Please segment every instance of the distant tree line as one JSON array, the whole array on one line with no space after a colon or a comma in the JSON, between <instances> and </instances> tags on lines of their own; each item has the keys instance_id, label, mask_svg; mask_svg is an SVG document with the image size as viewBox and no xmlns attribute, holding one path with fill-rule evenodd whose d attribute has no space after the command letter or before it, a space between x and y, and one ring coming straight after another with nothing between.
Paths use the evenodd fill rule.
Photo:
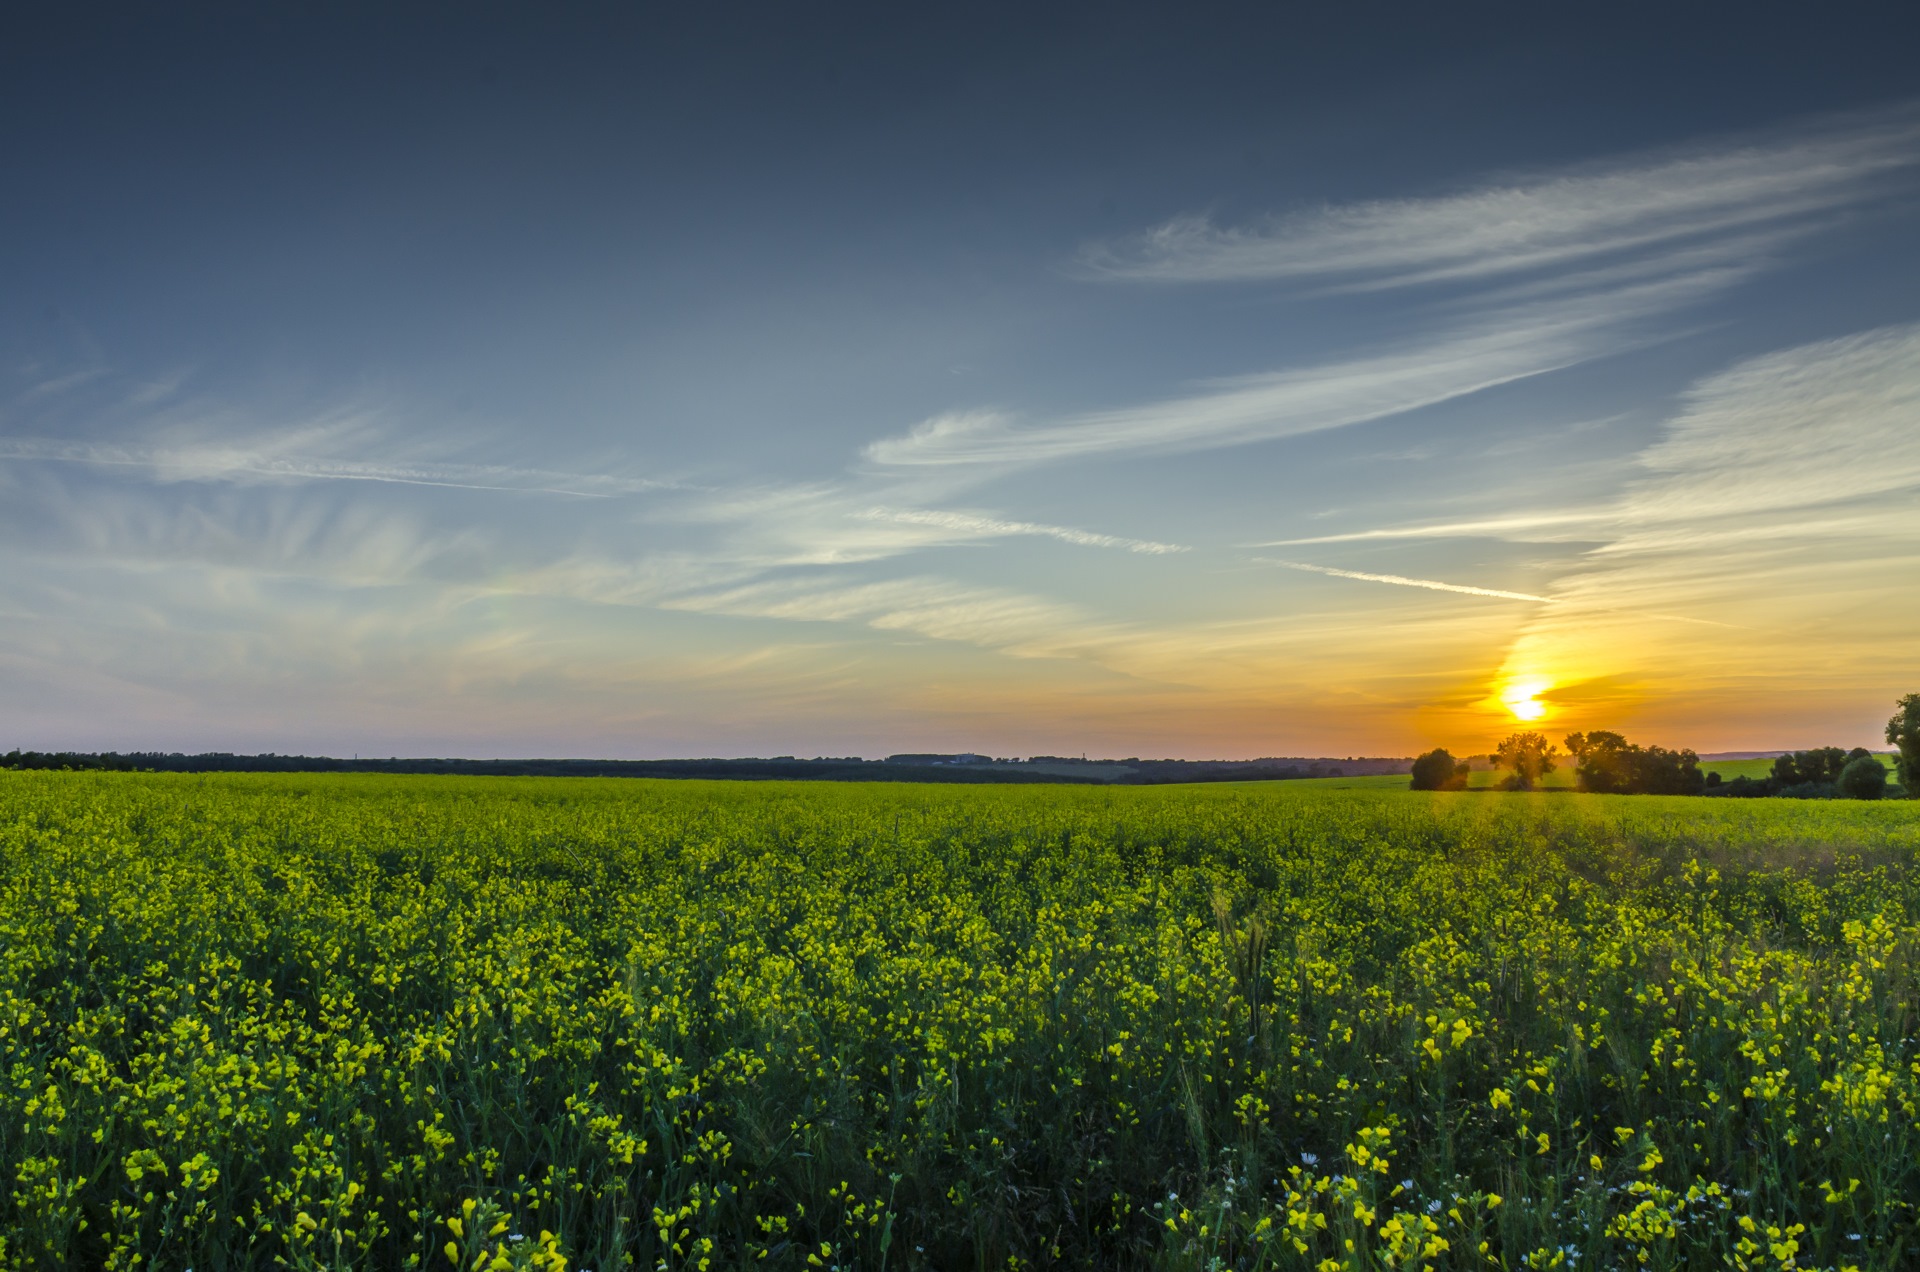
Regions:
<instances>
[{"instance_id":1,"label":"distant tree line","mask_svg":"<svg viewBox=\"0 0 1920 1272\"><path fill-rule=\"evenodd\" d=\"M1698 756L1691 748L1674 751L1657 746L1630 744L1622 735L1609 731L1595 731L1590 734L1572 733L1564 741L1570 755L1574 757L1577 782L1581 790L1604 793L1700 795L1707 780L1698 767Z\"/></svg>"},{"instance_id":2,"label":"distant tree line","mask_svg":"<svg viewBox=\"0 0 1920 1272\"><path fill-rule=\"evenodd\" d=\"M1899 785L1891 784L1882 760L1865 748L1826 747L1780 755L1766 778L1738 777L1724 782L1719 773L1702 773L1697 752L1635 744L1613 731L1574 732L1564 739L1566 754L1573 762L1578 790L1595 793L1851 799L1920 798L1920 693L1903 696L1886 728L1886 740L1895 747ZM1499 785L1504 790L1534 790L1555 767L1561 750L1536 731L1511 734L1491 755L1492 764L1508 771ZM1467 787L1470 766L1439 747L1413 761L1411 788L1417 790L1459 790Z\"/></svg>"},{"instance_id":3,"label":"distant tree line","mask_svg":"<svg viewBox=\"0 0 1920 1272\"><path fill-rule=\"evenodd\" d=\"M878 762L857 757L800 759L792 756L736 759L620 760L557 759L481 760L450 758L353 758L273 754L118 752L45 752L15 750L0 756L0 769L208 772L331 772L513 776L633 777L763 780L889 781L991 784L1115 784L1138 785L1286 780L1346 776L1349 768L1358 773L1405 772L1405 760L1362 758L1343 765L1274 759L1239 761L1129 759L1097 761L1035 756L1032 761L1088 768L1085 774L1040 768L968 754L900 754Z\"/></svg>"},{"instance_id":4,"label":"distant tree line","mask_svg":"<svg viewBox=\"0 0 1920 1272\"><path fill-rule=\"evenodd\" d=\"M1100 784L1102 779L957 765L889 764L852 759L793 759L583 760L576 759L479 760L452 758L346 759L295 755L211 753L190 754L149 752L121 753L41 752L15 750L0 757L0 768L181 772L314 772L528 776L699 778L737 780L843 780L966 783L1021 783Z\"/></svg>"},{"instance_id":5,"label":"distant tree line","mask_svg":"<svg viewBox=\"0 0 1920 1272\"><path fill-rule=\"evenodd\" d=\"M1143 785L1284 780L1347 776L1343 767L1257 761L1241 763L1208 761L1150 760L1125 760L1134 770L1114 779L1114 784Z\"/></svg>"},{"instance_id":6,"label":"distant tree line","mask_svg":"<svg viewBox=\"0 0 1920 1272\"><path fill-rule=\"evenodd\" d=\"M1736 798L1755 797L1881 799L1891 790L1897 797L1911 788L1889 786L1886 768L1879 759L1865 748L1847 750L1831 746L1781 755L1775 759L1770 774L1764 778L1737 777L1729 782L1718 782L1719 774L1712 774L1706 794Z\"/></svg>"}]
</instances>

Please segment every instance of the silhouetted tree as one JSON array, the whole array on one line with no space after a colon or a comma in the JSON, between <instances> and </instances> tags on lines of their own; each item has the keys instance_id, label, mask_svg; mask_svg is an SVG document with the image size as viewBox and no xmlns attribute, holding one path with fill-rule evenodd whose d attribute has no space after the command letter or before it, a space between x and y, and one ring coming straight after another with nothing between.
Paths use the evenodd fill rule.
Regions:
<instances>
[{"instance_id":1,"label":"silhouetted tree","mask_svg":"<svg viewBox=\"0 0 1920 1272\"><path fill-rule=\"evenodd\" d=\"M1437 748L1414 760L1411 773L1411 790L1459 790L1465 788L1470 768L1465 761L1456 761L1445 748Z\"/></svg>"},{"instance_id":2,"label":"silhouetted tree","mask_svg":"<svg viewBox=\"0 0 1920 1272\"><path fill-rule=\"evenodd\" d=\"M1896 747L1898 753L1897 766L1902 785L1908 798L1920 798L1920 694L1907 694L1898 701L1896 713L1888 722L1885 735L1887 742Z\"/></svg>"},{"instance_id":3,"label":"silhouetted tree","mask_svg":"<svg viewBox=\"0 0 1920 1272\"><path fill-rule=\"evenodd\" d=\"M1499 745L1493 757L1494 765L1510 769L1510 775L1502 784L1506 790L1532 790L1541 778L1555 770L1554 757L1559 754L1558 749L1538 732L1527 731L1513 734Z\"/></svg>"},{"instance_id":4,"label":"silhouetted tree","mask_svg":"<svg viewBox=\"0 0 1920 1272\"><path fill-rule=\"evenodd\" d=\"M1775 758L1771 776L1776 788L1783 789L1799 785L1830 783L1837 779L1841 770L1854 756L1842 748L1830 746L1797 752Z\"/></svg>"},{"instance_id":5,"label":"silhouetted tree","mask_svg":"<svg viewBox=\"0 0 1920 1272\"><path fill-rule=\"evenodd\" d=\"M1876 800L1883 797L1887 783L1887 772L1879 758L1870 754L1865 754L1850 760L1842 769L1835 783L1842 798Z\"/></svg>"},{"instance_id":6,"label":"silhouetted tree","mask_svg":"<svg viewBox=\"0 0 1920 1272\"><path fill-rule=\"evenodd\" d=\"M1704 789L1705 780L1698 767L1698 756L1691 748L1673 751L1657 746L1649 746L1640 751L1637 758L1634 789L1638 794L1697 795Z\"/></svg>"},{"instance_id":7,"label":"silhouetted tree","mask_svg":"<svg viewBox=\"0 0 1920 1272\"><path fill-rule=\"evenodd\" d=\"M1590 734L1573 733L1564 740L1570 754L1575 758L1578 788L1596 793L1699 794L1707 781L1698 769L1698 755L1690 750L1671 751L1658 746L1644 747L1629 743L1622 735L1608 731L1596 731Z\"/></svg>"},{"instance_id":8,"label":"silhouetted tree","mask_svg":"<svg viewBox=\"0 0 1920 1272\"><path fill-rule=\"evenodd\" d=\"M1640 749L1629 744L1623 736L1614 732L1596 730L1590 734L1572 733L1564 739L1568 752L1575 761L1576 780L1580 790L1597 793L1625 793L1633 788L1633 754Z\"/></svg>"}]
</instances>

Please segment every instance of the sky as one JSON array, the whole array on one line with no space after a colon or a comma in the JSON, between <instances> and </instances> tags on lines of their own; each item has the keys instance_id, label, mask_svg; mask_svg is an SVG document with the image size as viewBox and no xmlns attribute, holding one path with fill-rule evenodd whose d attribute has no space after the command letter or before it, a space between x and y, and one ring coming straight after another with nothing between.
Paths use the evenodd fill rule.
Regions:
<instances>
[{"instance_id":1,"label":"sky","mask_svg":"<svg viewBox=\"0 0 1920 1272\"><path fill-rule=\"evenodd\" d=\"M1211 758L1481 751L1516 728L1619 730L1636 740L1705 751L1875 744L1895 699L1920 680L1920 32L1902 5L647 6L8 6L0 44L0 747L502 757L835 756L921 751Z\"/></svg>"}]
</instances>

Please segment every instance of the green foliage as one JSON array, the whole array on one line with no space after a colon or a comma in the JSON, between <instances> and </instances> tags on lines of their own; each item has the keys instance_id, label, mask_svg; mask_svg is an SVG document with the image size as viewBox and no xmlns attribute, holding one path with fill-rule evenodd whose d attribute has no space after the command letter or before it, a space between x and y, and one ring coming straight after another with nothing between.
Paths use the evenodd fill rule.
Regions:
<instances>
[{"instance_id":1,"label":"green foliage","mask_svg":"<svg viewBox=\"0 0 1920 1272\"><path fill-rule=\"evenodd\" d=\"M1509 790L1532 790L1541 778L1555 770L1558 750L1545 736L1537 732L1523 731L1511 735L1500 744L1493 756L1494 765L1510 769L1510 775L1502 785Z\"/></svg>"},{"instance_id":2,"label":"green foliage","mask_svg":"<svg viewBox=\"0 0 1920 1272\"><path fill-rule=\"evenodd\" d=\"M1775 794L1769 779L1740 775L1725 783L1710 780L1720 774L1709 774L1709 782L1702 793L1709 796L1735 798L1761 798Z\"/></svg>"},{"instance_id":3,"label":"green foliage","mask_svg":"<svg viewBox=\"0 0 1920 1272\"><path fill-rule=\"evenodd\" d=\"M186 776L0 773L0 1267L999 1268L1051 1265L1212 1269L1910 1267L1920 1199L1919 820L1912 805L1424 796L1380 790L848 786L366 776Z\"/></svg>"},{"instance_id":4,"label":"green foliage","mask_svg":"<svg viewBox=\"0 0 1920 1272\"><path fill-rule=\"evenodd\" d=\"M1712 796L1739 798L1766 797L1812 799L1901 797L1899 787L1887 784L1885 766L1879 757L1859 746L1849 751L1835 746L1786 754L1773 759L1767 777L1742 775L1725 782L1708 781L1702 793ZM1842 774L1850 770L1855 774L1848 789L1842 789ZM1718 765L1730 769L1744 762Z\"/></svg>"},{"instance_id":5,"label":"green foliage","mask_svg":"<svg viewBox=\"0 0 1920 1272\"><path fill-rule=\"evenodd\" d=\"M1578 789L1594 793L1694 795L1701 792L1707 781L1698 769L1698 755L1691 750L1670 751L1661 747L1630 744L1621 734L1597 730L1590 734L1573 733L1564 740L1569 753L1575 758Z\"/></svg>"},{"instance_id":6,"label":"green foliage","mask_svg":"<svg viewBox=\"0 0 1920 1272\"><path fill-rule=\"evenodd\" d=\"M1896 748L1898 755L1896 762L1901 782L1909 798L1920 798L1920 694L1907 694L1897 701L1895 714L1887 721L1885 740Z\"/></svg>"},{"instance_id":7,"label":"green foliage","mask_svg":"<svg viewBox=\"0 0 1920 1272\"><path fill-rule=\"evenodd\" d=\"M1461 790L1466 788L1470 769L1465 761L1457 761L1445 748L1438 748L1416 758L1412 765L1410 788L1414 790Z\"/></svg>"},{"instance_id":8,"label":"green foliage","mask_svg":"<svg viewBox=\"0 0 1920 1272\"><path fill-rule=\"evenodd\" d=\"M1792 753L1775 758L1770 778L1776 789L1836 782L1842 769L1852 760L1868 755L1864 748L1858 748L1851 752L1839 747L1830 746Z\"/></svg>"},{"instance_id":9,"label":"green foliage","mask_svg":"<svg viewBox=\"0 0 1920 1272\"><path fill-rule=\"evenodd\" d=\"M1852 759L1842 768L1835 782L1840 797L1852 799L1875 800L1882 798L1888 785L1887 770L1877 756L1861 755Z\"/></svg>"}]
</instances>

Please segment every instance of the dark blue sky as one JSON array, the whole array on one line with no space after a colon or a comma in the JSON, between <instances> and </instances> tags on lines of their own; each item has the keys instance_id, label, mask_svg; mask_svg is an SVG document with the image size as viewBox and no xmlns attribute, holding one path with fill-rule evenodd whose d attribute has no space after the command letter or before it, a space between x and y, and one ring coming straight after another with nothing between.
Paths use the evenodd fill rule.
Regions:
<instances>
[{"instance_id":1,"label":"dark blue sky","mask_svg":"<svg viewBox=\"0 0 1920 1272\"><path fill-rule=\"evenodd\" d=\"M243 7L14 7L0 23L0 141L8 171L0 258L0 705L20 744L638 754L925 749L1230 754L1478 744L1525 684L1572 724L1640 723L1696 745L1853 743L1920 666L1884 661L1875 588L1916 582L1910 344L1918 320L1915 21L1904 6L1400 5L1141 8ZM1768 491L1705 522L1674 491L1766 485L1732 470L1750 435L1780 456L1826 433L1872 439L1873 481L1776 464ZM1839 623L1858 639L1814 668L1778 660ZM1763 375L1829 395L1785 418ZM1785 518L1808 527L1785 556L1753 533Z\"/></svg>"}]
</instances>

